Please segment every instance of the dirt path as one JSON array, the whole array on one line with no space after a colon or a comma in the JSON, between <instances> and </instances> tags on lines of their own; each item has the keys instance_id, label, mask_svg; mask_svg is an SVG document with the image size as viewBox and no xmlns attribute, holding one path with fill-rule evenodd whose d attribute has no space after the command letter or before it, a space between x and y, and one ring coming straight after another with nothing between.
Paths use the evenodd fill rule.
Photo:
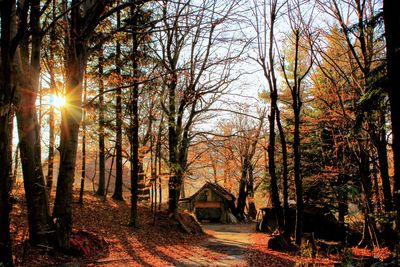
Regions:
<instances>
[{"instance_id":1,"label":"dirt path","mask_svg":"<svg viewBox=\"0 0 400 267\"><path fill-rule=\"evenodd\" d=\"M248 247L251 243L250 235L255 232L255 225L252 223L248 224L203 224L203 228L210 237L201 245L211 251L218 252L220 256L214 259L207 257L195 257L186 259L183 263L177 266L181 267L202 266L248 266L245 256Z\"/></svg>"}]
</instances>

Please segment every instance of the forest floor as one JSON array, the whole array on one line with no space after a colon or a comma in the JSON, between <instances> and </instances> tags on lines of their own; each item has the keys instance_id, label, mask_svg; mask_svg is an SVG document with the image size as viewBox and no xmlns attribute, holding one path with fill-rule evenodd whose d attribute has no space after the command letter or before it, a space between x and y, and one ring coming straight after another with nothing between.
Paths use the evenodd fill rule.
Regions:
<instances>
[{"instance_id":1,"label":"forest floor","mask_svg":"<svg viewBox=\"0 0 400 267\"><path fill-rule=\"evenodd\" d=\"M317 254L316 258L312 258L306 253L295 253L291 254L273 251L267 248L267 242L270 236L266 234L256 232L254 223L233 225L219 224L204 224L204 233L196 234L183 233L179 226L162 213L158 215L155 225L153 225L153 215L148 207L139 205L139 228L127 227L130 214L130 207L127 201L115 201L111 198L106 199L96 196L91 193L86 193L84 200L84 205L73 204L74 228L71 242L76 249L80 251L81 255L67 255L59 253L48 247L31 247L27 241L28 233L25 203L23 195L16 195L17 202L13 207L11 221L11 228L13 240L13 250L16 266L141 266L276 266L313 266L328 265L332 266L340 259L334 255Z\"/></svg>"}]
</instances>

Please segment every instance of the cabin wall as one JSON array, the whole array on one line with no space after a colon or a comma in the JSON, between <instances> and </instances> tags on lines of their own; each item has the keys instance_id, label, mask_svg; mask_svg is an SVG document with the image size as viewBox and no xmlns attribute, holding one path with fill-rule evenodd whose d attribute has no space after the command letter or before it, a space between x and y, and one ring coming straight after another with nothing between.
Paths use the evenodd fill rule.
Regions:
<instances>
[{"instance_id":1,"label":"cabin wall","mask_svg":"<svg viewBox=\"0 0 400 267\"><path fill-rule=\"evenodd\" d=\"M213 216L214 220L222 223L228 223L228 213L227 211L230 207L230 203L223 198L213 190L208 188L204 188L201 192L199 192L192 198L185 201L180 202L180 209L184 210L185 209L189 210L190 212L194 212L199 218L197 219L204 219ZM218 220L215 219L215 217L218 217Z\"/></svg>"}]
</instances>

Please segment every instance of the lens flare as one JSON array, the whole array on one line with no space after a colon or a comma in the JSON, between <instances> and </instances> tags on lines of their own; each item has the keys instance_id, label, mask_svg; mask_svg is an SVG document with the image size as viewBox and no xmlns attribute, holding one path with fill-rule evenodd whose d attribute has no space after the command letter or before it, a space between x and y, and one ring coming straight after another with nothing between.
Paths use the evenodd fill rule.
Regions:
<instances>
[{"instance_id":1,"label":"lens flare","mask_svg":"<svg viewBox=\"0 0 400 267\"><path fill-rule=\"evenodd\" d=\"M51 95L50 98L50 104L55 107L59 107L59 108L64 106L66 103L66 101L65 97L58 95Z\"/></svg>"}]
</instances>

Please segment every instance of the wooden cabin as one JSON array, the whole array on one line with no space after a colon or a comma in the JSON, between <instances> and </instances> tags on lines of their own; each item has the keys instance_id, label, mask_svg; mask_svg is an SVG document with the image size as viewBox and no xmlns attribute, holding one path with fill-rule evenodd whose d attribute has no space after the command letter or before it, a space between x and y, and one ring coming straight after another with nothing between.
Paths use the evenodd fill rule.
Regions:
<instances>
[{"instance_id":1,"label":"wooden cabin","mask_svg":"<svg viewBox=\"0 0 400 267\"><path fill-rule=\"evenodd\" d=\"M226 223L231 222L232 214L235 208L235 197L229 192L224 188L216 183L208 182L200 188L195 194L188 198L182 199L179 201L179 205L180 209L190 211L195 213L198 220L203 221Z\"/></svg>"}]
</instances>

